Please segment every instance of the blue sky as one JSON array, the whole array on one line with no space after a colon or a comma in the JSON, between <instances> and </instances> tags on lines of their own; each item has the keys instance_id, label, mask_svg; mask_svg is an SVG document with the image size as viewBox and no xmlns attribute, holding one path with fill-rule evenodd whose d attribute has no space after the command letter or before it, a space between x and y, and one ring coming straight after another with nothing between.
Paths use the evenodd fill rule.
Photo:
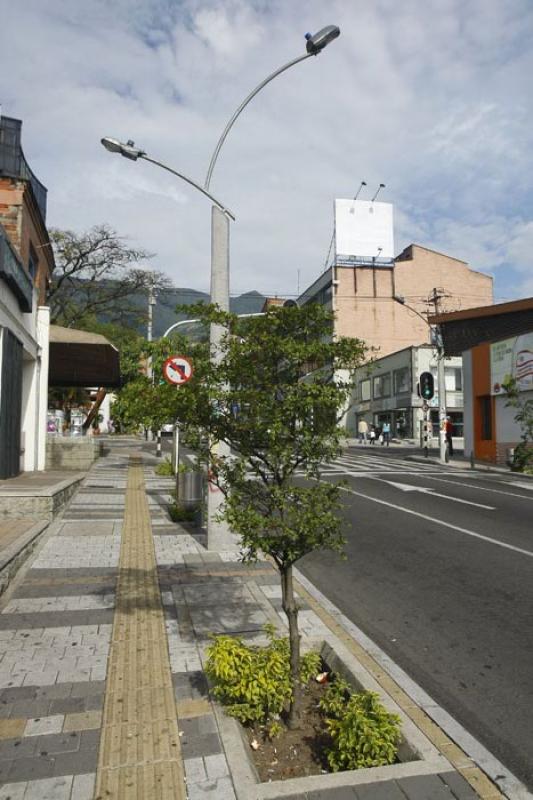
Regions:
<instances>
[{"instance_id":1,"label":"blue sky","mask_svg":"<svg viewBox=\"0 0 533 800\"><path fill-rule=\"evenodd\" d=\"M23 144L30 164L49 189L49 225L82 231L103 221L156 255L153 262L180 286L208 289L210 205L200 194L148 164L111 156L98 143L103 134L132 139L152 156L203 182L212 149L229 116L251 88L274 69L304 51L304 33L332 22L341 26L342 36L317 58L305 61L276 80L248 107L224 145L211 188L238 216L231 230L231 293L256 289L267 294L295 295L321 273L331 234L333 198L353 196L363 178L369 192L381 182L387 184L379 199L394 203L396 252L413 242L447 253L495 276L495 297L504 300L533 294L533 114L530 83L533 72L533 5L530 0L374 0L305 0L244 2L240 0L85 0L82 4L58 0L0 0L0 98L3 114L24 119Z\"/></svg>"}]
</instances>

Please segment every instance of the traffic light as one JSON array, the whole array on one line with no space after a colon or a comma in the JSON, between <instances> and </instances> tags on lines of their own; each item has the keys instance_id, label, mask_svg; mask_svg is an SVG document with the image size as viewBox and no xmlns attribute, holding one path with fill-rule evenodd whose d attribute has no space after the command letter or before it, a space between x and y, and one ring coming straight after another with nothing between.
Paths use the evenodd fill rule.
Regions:
<instances>
[{"instance_id":1,"label":"traffic light","mask_svg":"<svg viewBox=\"0 0 533 800\"><path fill-rule=\"evenodd\" d=\"M429 372L422 372L419 379L420 392L420 396L425 400L431 400L434 395L434 380L433 375Z\"/></svg>"}]
</instances>

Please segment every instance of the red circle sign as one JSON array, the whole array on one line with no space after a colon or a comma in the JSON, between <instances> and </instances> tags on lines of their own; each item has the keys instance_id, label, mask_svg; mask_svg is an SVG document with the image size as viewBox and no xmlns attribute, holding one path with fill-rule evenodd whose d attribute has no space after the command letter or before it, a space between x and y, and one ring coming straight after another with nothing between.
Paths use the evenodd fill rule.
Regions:
<instances>
[{"instance_id":1,"label":"red circle sign","mask_svg":"<svg viewBox=\"0 0 533 800\"><path fill-rule=\"evenodd\" d=\"M166 381L173 385L182 385L192 378L193 368L191 361L187 357L179 355L173 355L164 362L163 369L163 376Z\"/></svg>"}]
</instances>

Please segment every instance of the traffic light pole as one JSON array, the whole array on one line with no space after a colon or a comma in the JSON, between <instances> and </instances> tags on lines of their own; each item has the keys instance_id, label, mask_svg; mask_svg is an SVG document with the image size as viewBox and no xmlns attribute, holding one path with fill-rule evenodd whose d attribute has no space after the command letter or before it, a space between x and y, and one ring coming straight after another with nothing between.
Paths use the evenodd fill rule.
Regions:
<instances>
[{"instance_id":1,"label":"traffic light pole","mask_svg":"<svg viewBox=\"0 0 533 800\"><path fill-rule=\"evenodd\" d=\"M445 376L445 370L444 353L440 336L440 331L436 330L438 339L437 346L437 377L439 405L439 456L442 463L448 462L448 454L446 442L446 399Z\"/></svg>"}]
</instances>

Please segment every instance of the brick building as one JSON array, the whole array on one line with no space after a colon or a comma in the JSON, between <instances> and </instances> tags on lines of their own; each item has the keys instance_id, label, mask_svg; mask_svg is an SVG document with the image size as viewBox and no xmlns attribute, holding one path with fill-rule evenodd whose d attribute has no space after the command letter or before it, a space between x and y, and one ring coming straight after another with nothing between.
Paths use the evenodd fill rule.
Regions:
<instances>
[{"instance_id":1,"label":"brick building","mask_svg":"<svg viewBox=\"0 0 533 800\"><path fill-rule=\"evenodd\" d=\"M425 318L433 309L428 299L436 287L443 296L439 310L449 312L493 303L492 277L471 269L466 262L412 243L394 259L386 263L368 258L349 265L334 264L326 269L299 298L299 303L318 302L334 310L336 316L334 334L363 339L369 348L374 348L376 357L382 357L410 346L429 342L429 328Z\"/></svg>"},{"instance_id":2,"label":"brick building","mask_svg":"<svg viewBox=\"0 0 533 800\"><path fill-rule=\"evenodd\" d=\"M46 208L47 190L30 169L21 146L22 121L2 116L0 122L0 478L5 479L24 471L45 469L45 457L48 370L49 310L46 305L46 289L55 264L46 226Z\"/></svg>"}]
</instances>

